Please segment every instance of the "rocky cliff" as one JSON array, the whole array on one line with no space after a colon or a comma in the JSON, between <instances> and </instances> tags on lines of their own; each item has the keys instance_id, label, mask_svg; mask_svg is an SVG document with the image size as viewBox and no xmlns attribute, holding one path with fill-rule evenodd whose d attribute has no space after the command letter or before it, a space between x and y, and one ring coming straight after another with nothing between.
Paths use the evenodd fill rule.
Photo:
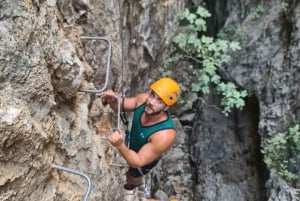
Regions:
<instances>
[{"instance_id":1,"label":"rocky cliff","mask_svg":"<svg viewBox=\"0 0 300 201\"><path fill-rule=\"evenodd\" d=\"M233 81L239 86L249 91L251 95L247 98L246 105L242 111L233 111L228 119L220 115L219 98L213 95L206 96L204 103L200 104L195 119L191 140L191 144L194 144L191 154L197 168L197 197L201 200L262 200L274 201L285 200L300 200L293 188L289 189L287 184L274 173L270 173L263 162L263 157L260 150L265 144L265 140L285 131L295 123L299 122L299 47L299 39L300 35L299 28L299 21L300 7L299 1L279 1L265 2L243 1L228 1L224 4L217 1L208 1L208 7L213 15L209 21L211 25L210 29L210 35L216 35L223 31L228 39L240 41L243 50L233 54L230 62L222 66L220 71L224 79ZM299 181L293 187L299 187Z\"/></svg>"}]
</instances>

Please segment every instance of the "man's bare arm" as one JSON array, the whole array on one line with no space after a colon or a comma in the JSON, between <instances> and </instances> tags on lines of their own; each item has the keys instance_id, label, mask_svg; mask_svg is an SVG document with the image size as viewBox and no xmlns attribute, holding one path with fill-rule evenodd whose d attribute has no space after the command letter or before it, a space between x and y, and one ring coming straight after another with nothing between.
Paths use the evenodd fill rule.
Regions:
<instances>
[{"instance_id":1,"label":"man's bare arm","mask_svg":"<svg viewBox=\"0 0 300 201\"><path fill-rule=\"evenodd\" d=\"M131 150L123 143L123 139L122 134L116 131L111 135L108 138L112 145L116 147L120 153L131 167L141 167L148 164L157 159L166 151L167 151L174 141L176 136L176 131L172 129L165 129L167 130L160 131L152 135L149 140L148 143L143 146L137 154L135 151Z\"/></svg>"},{"instance_id":2,"label":"man's bare arm","mask_svg":"<svg viewBox=\"0 0 300 201\"><path fill-rule=\"evenodd\" d=\"M118 108L118 103L120 104L121 110L126 111L132 111L137 107L143 103L144 103L149 94L145 93L141 93L134 97L123 98L119 96L114 92L111 90L107 90L107 91L100 93L99 96L108 104L109 104L112 109L116 111Z\"/></svg>"}]
</instances>

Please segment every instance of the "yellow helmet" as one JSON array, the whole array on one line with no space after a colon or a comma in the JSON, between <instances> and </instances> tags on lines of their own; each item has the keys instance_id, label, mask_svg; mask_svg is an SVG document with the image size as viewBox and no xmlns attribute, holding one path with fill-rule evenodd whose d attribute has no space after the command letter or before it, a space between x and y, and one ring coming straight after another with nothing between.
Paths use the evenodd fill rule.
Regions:
<instances>
[{"instance_id":1,"label":"yellow helmet","mask_svg":"<svg viewBox=\"0 0 300 201\"><path fill-rule=\"evenodd\" d=\"M156 93L164 102L166 105L170 106L175 104L180 93L180 88L176 81L170 78L165 77L163 78L162 78L150 85L150 89Z\"/></svg>"}]
</instances>

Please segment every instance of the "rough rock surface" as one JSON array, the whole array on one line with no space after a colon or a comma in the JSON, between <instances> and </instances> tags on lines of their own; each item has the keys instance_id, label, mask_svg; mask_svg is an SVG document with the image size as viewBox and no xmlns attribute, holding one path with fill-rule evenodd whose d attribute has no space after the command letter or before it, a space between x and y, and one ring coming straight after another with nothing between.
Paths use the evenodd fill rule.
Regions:
<instances>
[{"instance_id":1,"label":"rough rock surface","mask_svg":"<svg viewBox=\"0 0 300 201\"><path fill-rule=\"evenodd\" d=\"M7 201L20 200L37 201L82 200L87 187L86 181L79 176L53 168L53 164L83 172L91 178L92 184L89 200L122 200L122 188L126 164L104 137L117 125L116 114L107 107L93 94L80 92L84 89L93 89L101 87L105 81L105 66L110 61L110 70L108 86L121 94L121 86L133 93L147 89L150 79L155 64L168 46L176 29L174 17L185 6L183 1L174 2L144 1L134 2L120 1L57 0L29 1L6 0L0 2L0 61L0 115L0 162L0 200ZM122 28L124 32L124 66L131 66L122 70L121 65L120 15L119 4L123 19ZM102 41L85 39L81 36L102 37L112 42L112 54L108 61L108 45ZM122 73L124 73L124 83L122 83Z\"/></svg>"},{"instance_id":2,"label":"rough rock surface","mask_svg":"<svg viewBox=\"0 0 300 201\"><path fill-rule=\"evenodd\" d=\"M216 1L210 1L208 6L213 15L208 24L214 25L210 29L211 34L221 31L227 34L227 39L240 41L242 50L232 54L232 60L221 68L221 73L225 79L235 82L239 86L248 90L251 94L247 101L243 111L233 111L229 118L220 116L219 98L212 95L205 97L205 102L199 106L195 119L193 134L191 138L192 150L192 159L196 165L198 182L196 193L197 200L226 200L230 201L251 200L299 200L299 191L290 188L274 173L270 174L264 165L260 150L265 140L279 133L285 131L299 121L299 71L299 62L300 50L299 39L300 35L299 28L299 21L300 7L299 1L278 1L254 3L253 1L227 1L226 5ZM294 186L300 186L298 182Z\"/></svg>"}]
</instances>

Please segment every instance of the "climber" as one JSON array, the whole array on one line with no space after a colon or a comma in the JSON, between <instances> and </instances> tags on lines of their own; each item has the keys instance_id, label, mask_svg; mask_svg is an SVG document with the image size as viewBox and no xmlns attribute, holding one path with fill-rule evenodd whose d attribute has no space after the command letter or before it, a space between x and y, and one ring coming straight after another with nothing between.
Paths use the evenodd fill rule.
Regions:
<instances>
[{"instance_id":1,"label":"climber","mask_svg":"<svg viewBox=\"0 0 300 201\"><path fill-rule=\"evenodd\" d=\"M149 86L151 90L147 93L140 93L134 97L126 98L122 98L118 96L114 92L110 90L103 92L99 95L112 109L116 110L118 107L118 102L122 104L122 110L126 112L133 111L133 115L132 124L127 145L124 139L124 132L117 130L113 132L108 137L109 142L117 149L127 162L129 166L126 176L127 182L123 187L127 190L132 190L139 186L143 183L142 177L150 171L158 162L162 154L170 148L174 141L176 136L176 131L172 120L168 111L169 107L175 104L178 98L180 91L179 85L171 78L163 77Z\"/></svg>"}]
</instances>

